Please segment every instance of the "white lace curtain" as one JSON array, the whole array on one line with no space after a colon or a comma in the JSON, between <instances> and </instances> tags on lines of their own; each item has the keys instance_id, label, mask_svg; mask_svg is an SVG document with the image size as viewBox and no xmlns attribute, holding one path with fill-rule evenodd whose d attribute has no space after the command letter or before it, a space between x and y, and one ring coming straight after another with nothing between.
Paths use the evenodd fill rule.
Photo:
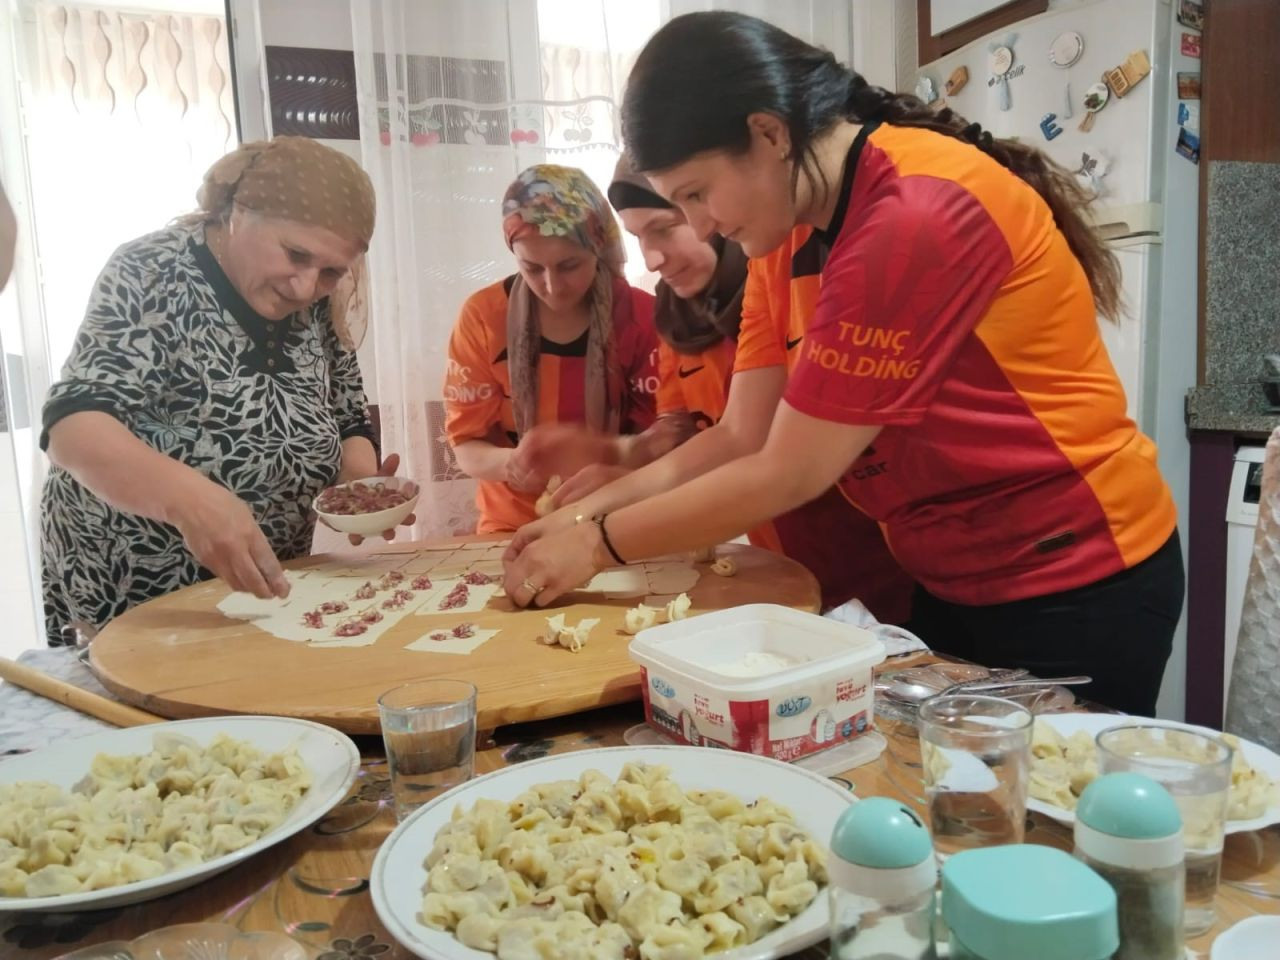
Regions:
<instances>
[{"instance_id":1,"label":"white lace curtain","mask_svg":"<svg viewBox=\"0 0 1280 960\"><path fill-rule=\"evenodd\" d=\"M96 274L116 245L161 227L177 213L194 208L196 188L206 167L236 144L235 114L224 22L221 17L127 12L105 8L37 2L31 8L35 23L36 68L31 81L32 108L28 111L32 190L36 210L50 363L55 375L70 348Z\"/></svg>"}]
</instances>

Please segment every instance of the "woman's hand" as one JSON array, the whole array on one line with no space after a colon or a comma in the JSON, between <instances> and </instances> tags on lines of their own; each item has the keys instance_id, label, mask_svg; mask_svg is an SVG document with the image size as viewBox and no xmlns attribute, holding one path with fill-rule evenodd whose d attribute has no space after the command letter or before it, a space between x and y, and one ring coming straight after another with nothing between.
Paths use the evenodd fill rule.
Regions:
<instances>
[{"instance_id":1,"label":"woman's hand","mask_svg":"<svg viewBox=\"0 0 1280 960\"><path fill-rule=\"evenodd\" d=\"M631 472L627 467L601 464L592 464L580 470L557 488L550 500L550 506L554 510L576 503L595 491Z\"/></svg>"},{"instance_id":2,"label":"woman's hand","mask_svg":"<svg viewBox=\"0 0 1280 960\"><path fill-rule=\"evenodd\" d=\"M199 563L227 582L234 590L250 593L262 599L289 596L290 585L272 548L247 505L224 487L191 470L186 482L176 493L169 520L181 533L188 549Z\"/></svg>"},{"instance_id":3,"label":"woman's hand","mask_svg":"<svg viewBox=\"0 0 1280 960\"><path fill-rule=\"evenodd\" d=\"M545 479L552 476L571 477L587 466L598 463L616 463L619 456L617 438L575 423L549 423L536 426L523 436L513 458L520 470L536 474Z\"/></svg>"},{"instance_id":4,"label":"woman's hand","mask_svg":"<svg viewBox=\"0 0 1280 960\"><path fill-rule=\"evenodd\" d=\"M400 458L398 454L392 453L385 458L375 475L381 477L394 477L400 464ZM348 534L348 540L354 547L363 543L365 539L361 534ZM395 528L382 531L382 537L388 541L394 540L396 533ZM404 526L412 526L416 521L416 515L411 513L399 525Z\"/></svg>"},{"instance_id":5,"label":"woman's hand","mask_svg":"<svg viewBox=\"0 0 1280 960\"><path fill-rule=\"evenodd\" d=\"M504 587L507 595L518 607L546 606L565 594L586 584L596 573L612 564L596 523L584 520L567 528L529 540L516 552L509 548L504 559Z\"/></svg>"}]
</instances>

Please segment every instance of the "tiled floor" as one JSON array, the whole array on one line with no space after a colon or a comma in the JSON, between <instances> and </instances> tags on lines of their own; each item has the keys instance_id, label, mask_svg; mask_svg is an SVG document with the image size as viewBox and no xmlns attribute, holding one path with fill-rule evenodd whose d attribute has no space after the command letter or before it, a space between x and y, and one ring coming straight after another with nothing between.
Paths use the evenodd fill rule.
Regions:
<instances>
[{"instance_id":1,"label":"tiled floor","mask_svg":"<svg viewBox=\"0 0 1280 960\"><path fill-rule=\"evenodd\" d=\"M0 433L0 656L14 658L24 650L41 645L34 597L32 593L23 522L10 440L7 434Z\"/></svg>"}]
</instances>

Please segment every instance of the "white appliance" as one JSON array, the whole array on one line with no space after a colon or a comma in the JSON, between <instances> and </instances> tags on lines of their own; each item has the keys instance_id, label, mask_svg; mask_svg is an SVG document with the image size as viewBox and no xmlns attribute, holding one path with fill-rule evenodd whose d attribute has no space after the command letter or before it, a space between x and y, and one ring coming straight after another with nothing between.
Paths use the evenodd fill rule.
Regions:
<instances>
[{"instance_id":1,"label":"white appliance","mask_svg":"<svg viewBox=\"0 0 1280 960\"><path fill-rule=\"evenodd\" d=\"M1225 647L1223 689L1224 713L1230 683L1259 514L1259 507L1265 446L1241 446L1236 452L1225 516L1227 527L1225 618Z\"/></svg>"},{"instance_id":2,"label":"white appliance","mask_svg":"<svg viewBox=\"0 0 1280 960\"><path fill-rule=\"evenodd\" d=\"M1041 148L1070 171L1082 169L1084 153L1109 166L1093 216L1121 262L1126 313L1119 324L1100 320L1102 335L1127 394L1130 414L1158 445L1160 466L1177 504L1185 558L1191 454L1185 427L1185 396L1196 381L1197 299L1198 166L1175 152L1178 130L1177 72L1200 72L1200 60L1181 55L1180 36L1186 28L1176 22L1170 0L1099 0L1066 4L992 34L923 67L918 72L944 97L947 79L962 65L968 71L968 84L946 100L955 111L1000 137L1016 137ZM1087 90L1139 51L1145 51L1152 71L1121 98L1111 93L1104 108L1094 114L1091 129L1081 131ZM1161 716L1182 719L1185 705L1186 617L1176 635L1157 710ZM1014 55L1001 80L996 72L1003 64L1002 46ZM1051 140L1041 128L1061 128Z\"/></svg>"}]
</instances>

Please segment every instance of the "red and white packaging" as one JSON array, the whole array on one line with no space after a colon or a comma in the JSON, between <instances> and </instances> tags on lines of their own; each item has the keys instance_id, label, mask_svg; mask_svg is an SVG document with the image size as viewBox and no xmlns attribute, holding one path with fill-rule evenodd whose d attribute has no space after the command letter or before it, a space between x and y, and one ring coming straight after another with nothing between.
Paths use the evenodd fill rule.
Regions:
<instances>
[{"instance_id":1,"label":"red and white packaging","mask_svg":"<svg viewBox=\"0 0 1280 960\"><path fill-rule=\"evenodd\" d=\"M776 605L754 603L649 628L634 637L629 654L641 667L646 722L659 732L680 742L750 752L789 761L855 738L871 726L873 715L872 668L886 657L883 645L868 630ZM736 667L773 658L791 661L761 676L731 676Z\"/></svg>"}]
</instances>

